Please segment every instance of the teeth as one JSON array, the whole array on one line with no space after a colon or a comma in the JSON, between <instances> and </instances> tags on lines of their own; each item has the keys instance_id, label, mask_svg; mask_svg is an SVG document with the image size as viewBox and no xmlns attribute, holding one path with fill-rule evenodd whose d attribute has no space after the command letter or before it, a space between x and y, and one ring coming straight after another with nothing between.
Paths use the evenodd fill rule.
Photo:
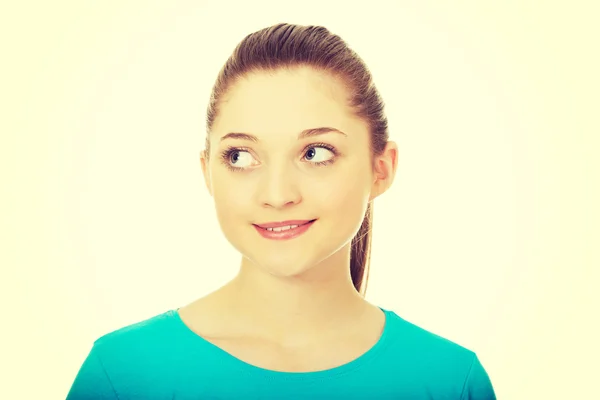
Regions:
<instances>
[{"instance_id":1,"label":"teeth","mask_svg":"<svg viewBox=\"0 0 600 400\"><path fill-rule=\"evenodd\" d=\"M265 228L269 231L273 231L278 232L287 230L296 228L300 225L293 225L289 226L280 227L272 228Z\"/></svg>"}]
</instances>

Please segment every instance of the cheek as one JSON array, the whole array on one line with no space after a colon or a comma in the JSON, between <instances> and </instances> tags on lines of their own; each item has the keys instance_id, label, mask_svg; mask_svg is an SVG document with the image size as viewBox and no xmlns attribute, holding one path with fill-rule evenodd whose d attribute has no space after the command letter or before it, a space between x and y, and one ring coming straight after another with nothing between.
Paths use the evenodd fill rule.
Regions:
<instances>
[{"instance_id":1,"label":"cheek","mask_svg":"<svg viewBox=\"0 0 600 400\"><path fill-rule=\"evenodd\" d=\"M370 188L369 181L369 177L364 171L364 169L355 169L351 173L345 174L322 184L317 190L312 190L311 203L318 204L318 208L319 214L339 227L347 227L352 230L354 226L360 227L367 206Z\"/></svg>"},{"instance_id":2,"label":"cheek","mask_svg":"<svg viewBox=\"0 0 600 400\"><path fill-rule=\"evenodd\" d=\"M249 187L244 187L244 183L235 181L224 176L216 177L213 186L213 196L216 213L222 228L226 230L234 224L240 225L240 217L244 212L248 212L249 203L251 195ZM246 181L246 186L249 184Z\"/></svg>"}]
</instances>

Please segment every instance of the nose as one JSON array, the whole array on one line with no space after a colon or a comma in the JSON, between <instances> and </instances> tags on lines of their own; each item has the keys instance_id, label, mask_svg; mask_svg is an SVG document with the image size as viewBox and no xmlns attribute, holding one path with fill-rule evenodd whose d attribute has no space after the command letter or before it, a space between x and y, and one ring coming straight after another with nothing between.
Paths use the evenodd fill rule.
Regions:
<instances>
[{"instance_id":1,"label":"nose","mask_svg":"<svg viewBox=\"0 0 600 400\"><path fill-rule=\"evenodd\" d=\"M282 208L289 205L299 203L301 200L300 192L292 171L290 169L279 164L270 168L265 168L260 179L260 183L258 187L258 196L260 204L264 207L276 208Z\"/></svg>"}]
</instances>

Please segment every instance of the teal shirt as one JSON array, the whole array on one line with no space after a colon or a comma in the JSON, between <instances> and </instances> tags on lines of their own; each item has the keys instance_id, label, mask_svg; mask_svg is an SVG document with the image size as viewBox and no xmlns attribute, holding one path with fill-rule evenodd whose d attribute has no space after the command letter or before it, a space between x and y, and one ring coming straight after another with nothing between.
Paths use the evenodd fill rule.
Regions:
<instances>
[{"instance_id":1,"label":"teal shirt","mask_svg":"<svg viewBox=\"0 0 600 400\"><path fill-rule=\"evenodd\" d=\"M184 324L176 310L172 310L138 323L127 326L96 339L73 383L66 400L96 399L308 399L415 399L496 400L494 390L487 373L474 352L412 324L391 311L382 309L386 316L385 328L378 342L362 356L344 365L323 371L295 373L273 371L253 366L235 357L197 335Z\"/></svg>"}]
</instances>

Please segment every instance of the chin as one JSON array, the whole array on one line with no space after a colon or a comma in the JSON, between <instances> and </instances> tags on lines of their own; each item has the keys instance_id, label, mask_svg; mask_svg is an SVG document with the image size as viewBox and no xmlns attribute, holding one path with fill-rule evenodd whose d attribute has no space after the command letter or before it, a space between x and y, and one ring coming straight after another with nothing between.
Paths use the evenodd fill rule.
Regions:
<instances>
[{"instance_id":1,"label":"chin","mask_svg":"<svg viewBox=\"0 0 600 400\"><path fill-rule=\"evenodd\" d=\"M316 263L307 261L301 262L298 258L294 259L280 258L276 260L271 259L267 260L256 259L256 266L262 270L265 271L274 276L283 278L288 277L292 277L301 275L310 269Z\"/></svg>"},{"instance_id":2,"label":"chin","mask_svg":"<svg viewBox=\"0 0 600 400\"><path fill-rule=\"evenodd\" d=\"M315 274L319 276L321 272L328 276L331 271L326 271L326 265L322 263L330 257L329 252L313 248L314 253L308 254L306 250L300 253L294 252L288 252L275 255L272 253L266 257L263 255L250 255L249 259L253 265L253 267L265 272L273 276L283 278L289 278L298 277L304 275L306 276Z\"/></svg>"},{"instance_id":3,"label":"chin","mask_svg":"<svg viewBox=\"0 0 600 400\"><path fill-rule=\"evenodd\" d=\"M340 238L340 245L335 247L338 238L325 238L317 237L303 243L302 238L279 242L266 240L262 238L256 238L256 231L249 236L241 235L227 238L233 246L245 258L251 268L260 270L274 276L283 278L299 276L312 271L325 260L332 256L344 247Z\"/></svg>"}]
</instances>

